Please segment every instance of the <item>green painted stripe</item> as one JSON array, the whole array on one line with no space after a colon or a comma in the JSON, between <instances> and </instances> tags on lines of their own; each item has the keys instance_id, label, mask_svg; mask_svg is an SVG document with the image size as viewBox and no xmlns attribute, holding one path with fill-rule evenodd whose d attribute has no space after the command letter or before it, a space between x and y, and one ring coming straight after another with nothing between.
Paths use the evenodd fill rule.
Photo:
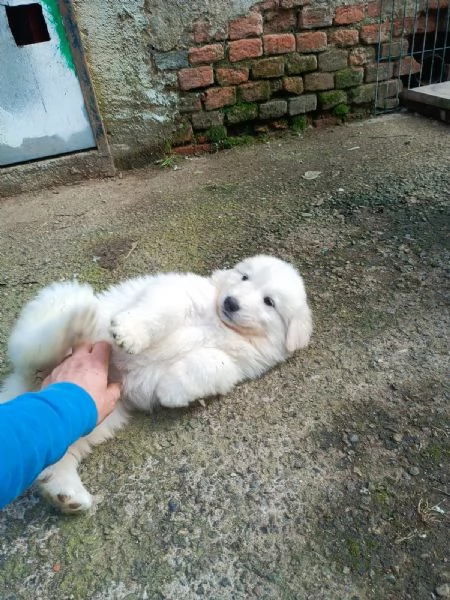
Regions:
<instances>
[{"instance_id":1,"label":"green painted stripe","mask_svg":"<svg viewBox=\"0 0 450 600\"><path fill-rule=\"evenodd\" d=\"M56 0L41 0L41 2L46 11L49 16L57 36L60 53L69 68L75 73L76 73L69 42L65 30L60 12Z\"/></svg>"}]
</instances>

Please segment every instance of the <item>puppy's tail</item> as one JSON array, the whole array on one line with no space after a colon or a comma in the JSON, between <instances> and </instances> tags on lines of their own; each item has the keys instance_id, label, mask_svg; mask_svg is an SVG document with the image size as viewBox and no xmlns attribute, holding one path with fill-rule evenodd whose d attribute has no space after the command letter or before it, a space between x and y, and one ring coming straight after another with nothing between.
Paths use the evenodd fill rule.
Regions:
<instances>
[{"instance_id":1,"label":"puppy's tail","mask_svg":"<svg viewBox=\"0 0 450 600\"><path fill-rule=\"evenodd\" d=\"M9 341L9 355L16 375L20 377L28 389L33 389L37 383L36 374L41 373L45 375L62 360L70 348L82 341L96 341L99 335L100 319L98 300L90 286L73 282L59 282L42 289L33 300L23 308Z\"/></svg>"}]
</instances>

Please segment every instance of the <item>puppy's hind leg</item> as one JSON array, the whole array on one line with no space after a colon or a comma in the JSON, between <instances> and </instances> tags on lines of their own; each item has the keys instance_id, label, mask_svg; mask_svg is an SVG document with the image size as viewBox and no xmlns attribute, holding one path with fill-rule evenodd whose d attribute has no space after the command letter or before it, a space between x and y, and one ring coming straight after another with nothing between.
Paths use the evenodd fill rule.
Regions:
<instances>
[{"instance_id":1,"label":"puppy's hind leg","mask_svg":"<svg viewBox=\"0 0 450 600\"><path fill-rule=\"evenodd\" d=\"M75 514L89 510L93 503L93 498L84 486L78 473L77 468L80 461L91 452L92 447L110 438L127 423L130 416L120 401L113 412L87 436L81 438L75 442L58 462L46 468L40 475L38 479L38 487L41 495L65 514Z\"/></svg>"}]
</instances>

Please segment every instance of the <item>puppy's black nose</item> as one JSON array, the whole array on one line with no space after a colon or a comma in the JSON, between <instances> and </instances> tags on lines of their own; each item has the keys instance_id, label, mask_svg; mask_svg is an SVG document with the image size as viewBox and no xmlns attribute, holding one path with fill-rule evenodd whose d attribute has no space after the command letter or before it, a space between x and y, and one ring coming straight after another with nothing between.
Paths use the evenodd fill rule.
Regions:
<instances>
[{"instance_id":1,"label":"puppy's black nose","mask_svg":"<svg viewBox=\"0 0 450 600\"><path fill-rule=\"evenodd\" d=\"M225 298L223 305L225 310L230 313L238 311L240 307L236 299L232 297L229 296Z\"/></svg>"}]
</instances>

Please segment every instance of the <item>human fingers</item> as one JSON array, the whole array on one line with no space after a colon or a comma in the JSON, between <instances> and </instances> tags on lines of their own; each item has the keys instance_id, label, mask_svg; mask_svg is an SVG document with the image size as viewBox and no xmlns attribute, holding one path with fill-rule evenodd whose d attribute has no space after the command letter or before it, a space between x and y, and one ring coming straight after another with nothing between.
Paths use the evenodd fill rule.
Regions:
<instances>
[{"instance_id":1,"label":"human fingers","mask_svg":"<svg viewBox=\"0 0 450 600\"><path fill-rule=\"evenodd\" d=\"M104 394L101 401L96 401L97 408L98 414L98 424L113 411L120 397L122 388L120 384L116 383L113 383L108 385Z\"/></svg>"},{"instance_id":2,"label":"human fingers","mask_svg":"<svg viewBox=\"0 0 450 600\"><path fill-rule=\"evenodd\" d=\"M72 348L72 355L76 354L77 352L78 354L85 353L91 353L93 348L93 344L85 341L81 341L79 342L74 344Z\"/></svg>"}]
</instances>

